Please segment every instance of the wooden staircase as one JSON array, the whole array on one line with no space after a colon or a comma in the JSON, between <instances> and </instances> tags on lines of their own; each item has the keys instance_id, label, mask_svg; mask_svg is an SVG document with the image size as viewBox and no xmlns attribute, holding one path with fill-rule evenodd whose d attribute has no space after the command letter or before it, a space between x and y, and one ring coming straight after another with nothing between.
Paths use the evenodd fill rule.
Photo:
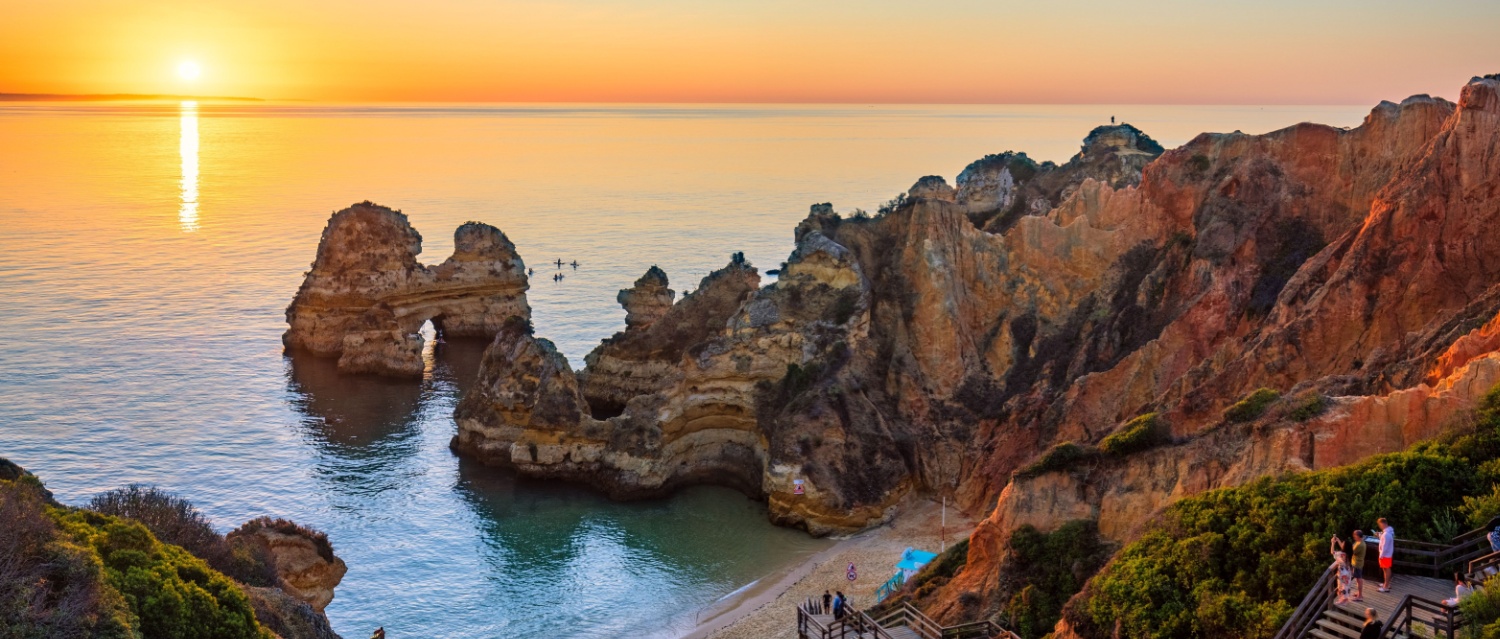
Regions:
<instances>
[{"instance_id":1,"label":"wooden staircase","mask_svg":"<svg viewBox=\"0 0 1500 639\"><path fill-rule=\"evenodd\" d=\"M1458 609L1440 603L1453 595L1452 573L1464 573L1477 581L1500 572L1500 553L1491 552L1486 534L1500 524L1499 516L1486 526L1457 536L1446 545L1398 539L1390 593L1380 593L1377 589L1382 577L1374 557L1366 557L1366 576L1362 601L1335 605L1333 590L1335 576L1330 568L1325 571L1274 639L1358 639L1367 607L1377 610L1377 618L1384 622L1383 639L1404 639L1414 636L1455 639L1464 621ZM1369 553L1377 549L1376 544L1367 544Z\"/></svg>"},{"instance_id":2,"label":"wooden staircase","mask_svg":"<svg viewBox=\"0 0 1500 639\"><path fill-rule=\"evenodd\" d=\"M798 606L798 639L1021 639L1016 635L991 621L982 621L944 627L910 605L904 603L874 619L867 611L855 611L836 621L830 611L823 610L820 602L810 600Z\"/></svg>"}]
</instances>

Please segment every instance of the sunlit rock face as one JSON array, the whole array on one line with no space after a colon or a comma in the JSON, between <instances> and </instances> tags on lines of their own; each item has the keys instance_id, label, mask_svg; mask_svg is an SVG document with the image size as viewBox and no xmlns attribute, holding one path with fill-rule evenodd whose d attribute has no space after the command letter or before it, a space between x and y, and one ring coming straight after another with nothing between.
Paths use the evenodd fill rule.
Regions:
<instances>
[{"instance_id":1,"label":"sunlit rock face","mask_svg":"<svg viewBox=\"0 0 1500 639\"><path fill-rule=\"evenodd\" d=\"M284 346L338 359L340 371L418 377L423 372L421 325L430 320L441 335L492 338L509 317L530 318L530 310L524 294L528 287L524 266L512 243L497 228L481 223L469 222L455 230L453 255L439 265L428 267L418 262L422 239L403 213L364 201L334 214L324 231L314 263L286 314L289 327L283 337Z\"/></svg>"},{"instance_id":2,"label":"sunlit rock face","mask_svg":"<svg viewBox=\"0 0 1500 639\"><path fill-rule=\"evenodd\" d=\"M901 497L915 490L950 494L969 511L991 513L972 539L968 568L924 604L941 616L959 617L958 594L994 591L1006 537L1021 523L1049 529L1073 518L1093 519L1108 538L1122 541L1156 510L1186 495L1295 469L1344 464L1434 435L1497 379L1500 301L1500 198L1496 192L1496 81L1479 79L1466 87L1459 105L1423 96L1379 106L1354 130L1305 123L1264 135L1206 134L1168 151L1128 124L1091 131L1077 155L1062 165L1037 164L1018 152L987 156L963 170L954 188L933 175L916 182L899 205L874 217L841 218L828 204L816 205L794 231L797 244L775 283L761 288L757 271L737 258L675 303L664 272L650 271L617 298L627 310L626 327L589 354L580 373L521 322L499 333L482 368L480 385L458 408L455 450L529 474L585 482L621 498L657 494L686 483L722 483L767 500L773 520L819 534L857 529L885 520ZM1147 412L1159 412L1173 443L1057 472L1012 474L1061 441L1096 444L1128 419ZM1284 395L1265 415L1247 425L1223 427L1222 410L1263 385ZM1317 415L1292 417L1297 400L1322 397Z\"/></svg>"},{"instance_id":3,"label":"sunlit rock face","mask_svg":"<svg viewBox=\"0 0 1500 639\"><path fill-rule=\"evenodd\" d=\"M334 590L348 571L344 561L335 555L325 535L307 529L288 521L260 518L246 523L228 535L231 540L247 541L263 547L272 559L283 591L294 599L307 603L320 615L334 597Z\"/></svg>"}]
</instances>

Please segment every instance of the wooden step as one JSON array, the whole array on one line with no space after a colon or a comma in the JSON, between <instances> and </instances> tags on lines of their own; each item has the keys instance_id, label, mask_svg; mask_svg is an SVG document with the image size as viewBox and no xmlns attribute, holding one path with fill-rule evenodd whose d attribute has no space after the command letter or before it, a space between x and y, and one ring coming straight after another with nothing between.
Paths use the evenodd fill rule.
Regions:
<instances>
[{"instance_id":1,"label":"wooden step","mask_svg":"<svg viewBox=\"0 0 1500 639\"><path fill-rule=\"evenodd\" d=\"M1337 635L1341 635L1350 639L1359 639L1360 631L1343 624L1326 616L1317 620L1316 625L1326 631Z\"/></svg>"},{"instance_id":2,"label":"wooden step","mask_svg":"<svg viewBox=\"0 0 1500 639\"><path fill-rule=\"evenodd\" d=\"M886 630L886 633L893 639L921 639L912 628L902 626L902 627L891 628Z\"/></svg>"},{"instance_id":3,"label":"wooden step","mask_svg":"<svg viewBox=\"0 0 1500 639\"><path fill-rule=\"evenodd\" d=\"M1318 639L1344 639L1339 635L1331 634L1317 627L1315 627L1310 629L1307 636L1314 637Z\"/></svg>"},{"instance_id":4,"label":"wooden step","mask_svg":"<svg viewBox=\"0 0 1500 639\"><path fill-rule=\"evenodd\" d=\"M1358 614L1353 610L1337 607L1333 607L1325 610L1324 615L1327 618L1344 623L1346 625L1357 628L1362 628L1364 624L1364 620L1362 615Z\"/></svg>"}]
</instances>

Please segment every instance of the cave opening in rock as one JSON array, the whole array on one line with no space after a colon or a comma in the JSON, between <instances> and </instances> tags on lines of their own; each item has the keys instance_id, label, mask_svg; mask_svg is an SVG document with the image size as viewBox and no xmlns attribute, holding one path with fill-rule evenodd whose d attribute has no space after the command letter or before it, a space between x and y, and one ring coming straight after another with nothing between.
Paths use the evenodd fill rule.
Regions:
<instances>
[{"instance_id":1,"label":"cave opening in rock","mask_svg":"<svg viewBox=\"0 0 1500 639\"><path fill-rule=\"evenodd\" d=\"M596 398L589 398L588 404L593 419L604 420L624 414L625 409L625 404Z\"/></svg>"}]
</instances>

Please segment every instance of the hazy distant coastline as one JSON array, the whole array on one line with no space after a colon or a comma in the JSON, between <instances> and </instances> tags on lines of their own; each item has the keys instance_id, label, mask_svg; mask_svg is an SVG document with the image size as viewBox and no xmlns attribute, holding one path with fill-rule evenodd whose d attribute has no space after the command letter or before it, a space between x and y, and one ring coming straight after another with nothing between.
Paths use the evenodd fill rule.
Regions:
<instances>
[{"instance_id":1,"label":"hazy distant coastline","mask_svg":"<svg viewBox=\"0 0 1500 639\"><path fill-rule=\"evenodd\" d=\"M223 96L203 96L160 94L61 94L39 93L0 93L0 101L143 101L154 100L169 101L192 100L245 101L264 101L260 98Z\"/></svg>"}]
</instances>

